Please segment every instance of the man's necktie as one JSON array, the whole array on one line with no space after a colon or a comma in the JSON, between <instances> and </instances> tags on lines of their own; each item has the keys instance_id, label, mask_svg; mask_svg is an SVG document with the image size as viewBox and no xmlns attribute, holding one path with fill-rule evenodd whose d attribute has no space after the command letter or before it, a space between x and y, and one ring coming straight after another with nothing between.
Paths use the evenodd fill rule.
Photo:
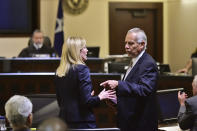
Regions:
<instances>
[{"instance_id":1,"label":"man's necktie","mask_svg":"<svg viewBox=\"0 0 197 131\"><path fill-rule=\"evenodd\" d=\"M128 68L123 78L123 80L125 80L132 68L133 62L132 60L131 60Z\"/></svg>"}]
</instances>

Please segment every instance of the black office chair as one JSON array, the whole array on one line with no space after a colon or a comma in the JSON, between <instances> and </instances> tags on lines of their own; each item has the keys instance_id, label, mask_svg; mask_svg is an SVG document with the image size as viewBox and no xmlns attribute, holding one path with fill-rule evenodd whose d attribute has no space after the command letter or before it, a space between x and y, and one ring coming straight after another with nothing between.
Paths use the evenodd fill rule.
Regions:
<instances>
[{"instance_id":1,"label":"black office chair","mask_svg":"<svg viewBox=\"0 0 197 131\"><path fill-rule=\"evenodd\" d=\"M26 95L31 101L33 105L33 118L34 116L32 127L37 127L42 121L48 119L46 118L54 117L58 117L59 111L59 107L57 103L56 96L56 94L34 94L30 95Z\"/></svg>"}]
</instances>

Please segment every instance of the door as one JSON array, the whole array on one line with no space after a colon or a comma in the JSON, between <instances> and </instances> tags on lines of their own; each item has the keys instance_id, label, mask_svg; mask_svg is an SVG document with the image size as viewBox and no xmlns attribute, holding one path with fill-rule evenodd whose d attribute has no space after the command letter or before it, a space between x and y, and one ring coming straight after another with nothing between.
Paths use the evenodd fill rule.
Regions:
<instances>
[{"instance_id":1,"label":"door","mask_svg":"<svg viewBox=\"0 0 197 131\"><path fill-rule=\"evenodd\" d=\"M161 62L163 61L163 39L162 14L162 7L163 7L162 3L147 3L117 2L110 2L109 5L109 18L110 48L110 55L121 54L125 54L124 43L125 37L128 30L135 27L138 27L144 30L147 36L148 42L147 47L147 51L156 61Z\"/></svg>"}]
</instances>

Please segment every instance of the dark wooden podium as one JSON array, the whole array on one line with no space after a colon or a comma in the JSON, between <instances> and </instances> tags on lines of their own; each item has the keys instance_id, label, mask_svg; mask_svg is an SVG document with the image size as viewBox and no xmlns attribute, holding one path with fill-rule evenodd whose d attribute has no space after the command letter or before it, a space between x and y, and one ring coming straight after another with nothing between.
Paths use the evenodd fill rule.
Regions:
<instances>
[{"instance_id":1,"label":"dark wooden podium","mask_svg":"<svg viewBox=\"0 0 197 131\"><path fill-rule=\"evenodd\" d=\"M0 58L0 111L0 115L4 115L4 105L10 96L17 94L23 95L42 94L55 94L54 77L54 73L60 62L60 58L12 58L8 59ZM91 77L94 90L97 95L103 88L99 86L100 83L109 79L120 80L121 78L121 74L103 73L98 72L104 72L104 59L96 58L89 58L86 62L87 66L90 68L90 72L94 72L96 73L91 73ZM192 96L192 88L191 84L194 76L186 76L164 75L159 75L157 85L157 90L173 89L178 88L183 88L189 96ZM116 127L116 117L112 110L108 107L103 102L99 107L95 109L95 113L98 127L103 128Z\"/></svg>"},{"instance_id":2,"label":"dark wooden podium","mask_svg":"<svg viewBox=\"0 0 197 131\"><path fill-rule=\"evenodd\" d=\"M40 94L55 94L54 77L54 73L0 73L0 114L4 116L4 105L7 100L12 96L17 94L21 95ZM99 107L94 110L95 112L98 127L115 127L116 125L115 119L115 115L109 107L103 102ZM91 73L91 77L94 91L96 95L104 88L100 87L100 83L110 79L118 80L122 79L121 78L120 74L115 74L95 73Z\"/></svg>"},{"instance_id":3,"label":"dark wooden podium","mask_svg":"<svg viewBox=\"0 0 197 131\"><path fill-rule=\"evenodd\" d=\"M160 75L157 83L157 90L175 89L179 88L183 88L184 90L188 95L190 98L192 95L192 86L193 76L187 76L181 75L183 76L177 75Z\"/></svg>"},{"instance_id":4,"label":"dark wooden podium","mask_svg":"<svg viewBox=\"0 0 197 131\"><path fill-rule=\"evenodd\" d=\"M36 94L55 94L54 77L54 73L0 73L0 114L3 115L4 113L4 105L10 96L17 94L23 95ZM171 89L178 88L182 88L186 91L189 96L192 96L192 87L191 85L193 78L192 76L172 76L160 75L158 80L157 87L158 90ZM99 107L95 109L95 113L98 127L115 127L116 125L116 117L112 110L108 107L107 107L105 103L102 103ZM91 73L91 77L94 90L95 90L95 94L98 94L103 88L99 86L100 83L106 80L111 79L120 80L122 75L118 74L114 74L110 73L111 74L101 73Z\"/></svg>"},{"instance_id":5,"label":"dark wooden podium","mask_svg":"<svg viewBox=\"0 0 197 131\"><path fill-rule=\"evenodd\" d=\"M6 73L27 72L55 72L57 68L58 67L60 62L60 58L56 58L50 57L52 58L0 58L0 72L2 73ZM100 58L97 58L89 57L87 61L86 60L86 64L89 68L91 73L92 72L96 72L96 73L100 72L104 72L104 59Z\"/></svg>"}]
</instances>

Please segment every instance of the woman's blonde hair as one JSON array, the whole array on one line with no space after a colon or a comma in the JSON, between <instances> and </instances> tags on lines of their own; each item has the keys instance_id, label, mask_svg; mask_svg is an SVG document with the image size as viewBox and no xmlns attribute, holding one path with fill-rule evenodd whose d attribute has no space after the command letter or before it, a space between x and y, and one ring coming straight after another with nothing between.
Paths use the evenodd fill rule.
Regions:
<instances>
[{"instance_id":1,"label":"woman's blonde hair","mask_svg":"<svg viewBox=\"0 0 197 131\"><path fill-rule=\"evenodd\" d=\"M73 67L78 64L85 64L80 55L80 50L85 47L86 43L85 39L84 39L80 37L69 37L65 43L63 44L62 51L61 59L59 67L57 68L56 75L60 77L61 77L65 76L68 72L71 66L72 67Z\"/></svg>"}]
</instances>

